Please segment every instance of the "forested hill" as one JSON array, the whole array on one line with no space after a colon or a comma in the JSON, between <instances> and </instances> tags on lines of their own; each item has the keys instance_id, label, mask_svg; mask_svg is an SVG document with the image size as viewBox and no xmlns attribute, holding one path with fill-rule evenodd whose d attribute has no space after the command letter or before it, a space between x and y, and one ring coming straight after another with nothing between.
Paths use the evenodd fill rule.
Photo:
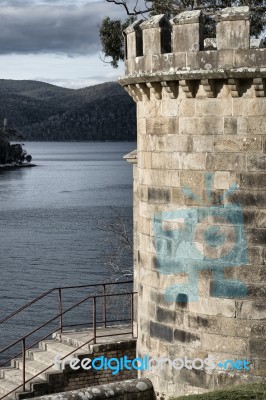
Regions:
<instances>
[{"instance_id":1,"label":"forested hill","mask_svg":"<svg viewBox=\"0 0 266 400\"><path fill-rule=\"evenodd\" d=\"M25 140L59 140L136 140L136 117L135 104L128 94L118 83L110 82L75 90L60 87L37 81L0 80L0 127L5 118L8 120L8 127L17 129Z\"/></svg>"}]
</instances>

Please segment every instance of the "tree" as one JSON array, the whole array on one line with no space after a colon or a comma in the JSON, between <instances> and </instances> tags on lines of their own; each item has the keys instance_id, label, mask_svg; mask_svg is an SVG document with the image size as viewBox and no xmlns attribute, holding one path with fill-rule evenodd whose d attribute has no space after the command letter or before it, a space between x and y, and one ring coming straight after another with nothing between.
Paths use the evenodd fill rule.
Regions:
<instances>
[{"instance_id":1,"label":"tree","mask_svg":"<svg viewBox=\"0 0 266 400\"><path fill-rule=\"evenodd\" d=\"M105 0L108 2L123 7L127 16L124 21L118 20L112 20L108 17L103 19L100 29L100 38L102 45L102 50L104 57L104 61L107 62L105 58L111 57L110 64L117 69L119 61L124 61L124 43L123 30L139 17L147 18L147 17L158 14L166 14L171 17L183 11L201 9L206 18L205 29L205 37L215 37L215 25L213 17L214 13L223 8L237 6L249 6L251 11L251 36L257 38L262 35L264 46L266 46L265 24L266 22L265 10L266 12L265 0L201 0L145 0L139 4L139 0L135 0L135 4L131 6L129 0Z\"/></svg>"},{"instance_id":2,"label":"tree","mask_svg":"<svg viewBox=\"0 0 266 400\"><path fill-rule=\"evenodd\" d=\"M27 156L28 159L24 157L28 153L23 149L21 144L9 144L9 140L19 139L23 139L22 135L18 135L16 128L8 128L8 122L7 118L4 118L3 127L0 131L0 164L5 164L10 162L21 163L26 159L27 163L31 161L31 156Z\"/></svg>"},{"instance_id":3,"label":"tree","mask_svg":"<svg viewBox=\"0 0 266 400\"><path fill-rule=\"evenodd\" d=\"M131 216L125 215L113 208L111 208L111 219L105 223L102 223L96 226L97 229L105 232L105 242L107 243L108 253L105 257L105 264L110 270L110 275L111 281L129 280L133 278L133 228Z\"/></svg>"}]
</instances>

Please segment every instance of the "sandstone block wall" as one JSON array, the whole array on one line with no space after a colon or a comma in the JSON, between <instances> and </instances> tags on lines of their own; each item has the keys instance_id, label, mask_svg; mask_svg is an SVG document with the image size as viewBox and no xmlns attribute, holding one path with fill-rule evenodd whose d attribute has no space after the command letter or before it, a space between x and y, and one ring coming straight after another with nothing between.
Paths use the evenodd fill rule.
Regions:
<instances>
[{"instance_id":1,"label":"sandstone block wall","mask_svg":"<svg viewBox=\"0 0 266 400\"><path fill-rule=\"evenodd\" d=\"M166 366L163 370L145 371L140 375L150 378L160 399L168 398L173 394L199 393L231 385L263 380L266 375L266 270L265 262L266 224L266 175L265 171L266 127L266 49L250 49L249 8L241 7L224 10L216 16L217 50L205 50L202 32L204 21L200 11L181 13L169 22L163 14L138 24L136 33L134 26L126 31L127 54L125 75L119 81L137 102L137 162L135 166L135 274L136 288L139 292L138 305L138 355L162 356L172 358L213 358L218 362L228 360L249 360L250 371L244 370L217 368L211 371L204 369L187 369L175 370ZM214 242L221 235L224 240Z\"/></svg>"}]
</instances>

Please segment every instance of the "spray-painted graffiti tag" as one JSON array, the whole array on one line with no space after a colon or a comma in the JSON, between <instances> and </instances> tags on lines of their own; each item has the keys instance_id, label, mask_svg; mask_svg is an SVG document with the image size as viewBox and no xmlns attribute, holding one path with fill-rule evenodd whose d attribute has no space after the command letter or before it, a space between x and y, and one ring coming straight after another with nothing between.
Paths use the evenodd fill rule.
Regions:
<instances>
[{"instance_id":1,"label":"spray-painted graffiti tag","mask_svg":"<svg viewBox=\"0 0 266 400\"><path fill-rule=\"evenodd\" d=\"M236 267L247 264L248 260L242 208L239 204L223 204L224 199L230 195L236 188L236 186L231 187L221 198L216 198L217 204L208 205L208 199L211 203L213 174L206 174L205 178L206 182L207 205L200 207L187 207L159 213L155 215L153 224L157 256L157 263L160 274L165 275L187 274L187 282L175 284L166 289L164 295L166 301L189 302L198 300L198 274L200 270L212 270L212 296L228 298L245 297L247 293L247 286L241 281L224 279L224 267ZM182 189L187 196L193 198L197 196L187 188Z\"/></svg>"}]
</instances>

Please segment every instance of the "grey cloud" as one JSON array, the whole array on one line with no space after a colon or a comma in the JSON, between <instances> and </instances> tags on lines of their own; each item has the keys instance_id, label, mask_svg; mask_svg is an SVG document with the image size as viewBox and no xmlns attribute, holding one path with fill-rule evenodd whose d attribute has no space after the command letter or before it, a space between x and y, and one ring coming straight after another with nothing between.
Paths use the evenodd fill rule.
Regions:
<instances>
[{"instance_id":1,"label":"grey cloud","mask_svg":"<svg viewBox=\"0 0 266 400\"><path fill-rule=\"evenodd\" d=\"M90 54L94 54L101 49L98 32L100 22L104 16L108 15L113 18L123 17L123 11L118 7L102 1L100 2L93 2L82 6L64 5L43 5L23 3L23 7L14 5L5 7L0 2L0 16L1 20L0 31L0 54L21 53L19 54L36 53L57 53L66 54L70 56Z\"/></svg>"}]
</instances>

